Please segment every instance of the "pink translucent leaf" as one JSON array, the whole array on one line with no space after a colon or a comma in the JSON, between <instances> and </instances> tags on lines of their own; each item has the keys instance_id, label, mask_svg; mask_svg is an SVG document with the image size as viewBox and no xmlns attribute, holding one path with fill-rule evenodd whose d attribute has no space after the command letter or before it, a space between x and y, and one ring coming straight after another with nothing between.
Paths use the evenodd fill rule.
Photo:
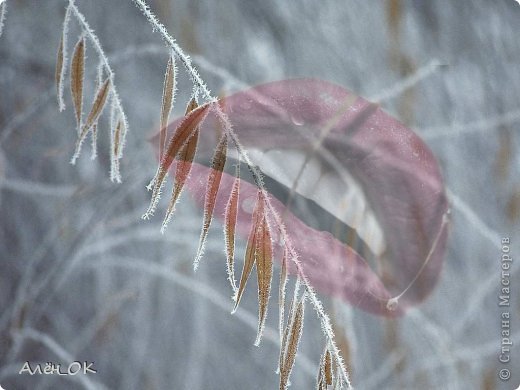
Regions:
<instances>
[{"instance_id":1,"label":"pink translucent leaf","mask_svg":"<svg viewBox=\"0 0 520 390\"><path fill-rule=\"evenodd\" d=\"M439 278L446 244L448 204L439 167L431 151L416 134L374 104L354 95L340 86L319 80L301 79L282 81L261 85L225 98L224 108L239 139L253 160L266 175L267 190L273 195L272 205L283 219L292 243L299 253L304 272L317 290L347 300L356 306L373 313L385 315L396 315L424 300L432 291ZM237 214L236 234L246 238L251 228L251 216L258 188L243 178L240 182L240 199ZM209 160L217 142L215 128L219 127L217 119L210 115L201 127L199 146L201 161ZM210 167L194 163L191 178L186 185L196 202L203 208L206 180ZM233 176L223 173L215 205L215 216L223 215L234 181ZM274 258L281 259L283 249L277 228L272 228ZM404 291L395 310L389 310L387 304L390 298L398 296ZM313 216L297 208L301 205L319 212ZM293 274L294 268L289 260L288 272Z\"/></svg>"}]
</instances>

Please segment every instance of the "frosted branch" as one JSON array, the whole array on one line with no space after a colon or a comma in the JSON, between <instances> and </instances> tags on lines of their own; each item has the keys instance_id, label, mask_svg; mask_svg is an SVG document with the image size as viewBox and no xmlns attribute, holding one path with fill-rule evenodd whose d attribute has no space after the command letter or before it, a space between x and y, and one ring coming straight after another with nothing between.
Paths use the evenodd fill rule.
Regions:
<instances>
[{"instance_id":1,"label":"frosted branch","mask_svg":"<svg viewBox=\"0 0 520 390\"><path fill-rule=\"evenodd\" d=\"M227 116L223 111L219 104L212 104L213 110L220 122L224 130L234 143L241 160L244 161L250 172L256 185L263 194L268 211L272 214L274 220L289 251L291 259L296 265L298 274L303 281L310 300L316 311L321 322L322 328L328 343L331 347L331 351L340 368L342 378L350 390L352 387L350 381L349 376L338 349L334 341L334 336L329 318L324 311L322 305L304 274L295 249L287 233L283 222L272 205L270 196L264 186L262 174L256 165L252 162L245 149L241 144ZM200 77L197 70L192 66L190 58L178 45L174 39L151 11L145 1L141 0L132 0L136 5L144 14L155 31L158 31L165 42L179 59L186 69L190 78L194 84L194 90L195 96L199 90L206 100L216 102L217 99L213 97Z\"/></svg>"}]
</instances>

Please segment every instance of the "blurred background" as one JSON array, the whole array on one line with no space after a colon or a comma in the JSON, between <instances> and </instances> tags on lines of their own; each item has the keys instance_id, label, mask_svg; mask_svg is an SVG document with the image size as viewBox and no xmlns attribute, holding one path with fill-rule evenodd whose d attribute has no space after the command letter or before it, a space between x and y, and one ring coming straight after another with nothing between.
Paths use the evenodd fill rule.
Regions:
<instances>
[{"instance_id":1,"label":"blurred background","mask_svg":"<svg viewBox=\"0 0 520 390\"><path fill-rule=\"evenodd\" d=\"M123 183L117 186L109 181L109 140L107 119L100 120L98 158L91 162L88 141L76 166L69 165L76 138L75 119L66 82L67 111L58 112L54 82L54 67L67 0L9 0L0 47L0 384L7 389L277 389L276 367L278 352L276 296L272 297L267 332L260 348L254 347L257 306L253 280L237 314L231 316L231 291L226 279L222 229L215 220L201 267L194 275L191 264L198 242L202 211L185 195L166 234L159 234L164 201L156 219L141 221L150 197L145 188L157 168L153 149L148 139L158 128L164 71L169 52L131 1L82 0L76 3L98 35L116 75L115 81L131 126L122 165ZM513 347L510 365L500 364L501 324L499 301L501 237L510 237L514 265L511 271L511 340L520 345L520 280L518 276L520 245L520 75L520 41L515 27L520 19L520 6L513 0L455 2L446 0L312 1L153 0L149 4L194 61L205 81L216 95L232 93L265 82L298 77L312 77L334 82L374 102L419 134L435 154L446 182L452 222L441 280L428 300L397 320L371 315L345 302L322 295L337 334L337 340L356 389L516 389L520 382L520 347ZM323 338L315 314L308 308L302 342L291 380L294 389L314 389ZM72 376L18 375L25 361L67 363L74 361L93 361L98 374ZM85 103L90 105L98 58L87 44ZM185 73L181 73L175 116L182 114L191 88ZM72 19L69 36L69 54L80 30ZM511 378L505 382L497 377L500 369L511 368ZM238 239L238 253L243 254L245 242Z\"/></svg>"}]
</instances>

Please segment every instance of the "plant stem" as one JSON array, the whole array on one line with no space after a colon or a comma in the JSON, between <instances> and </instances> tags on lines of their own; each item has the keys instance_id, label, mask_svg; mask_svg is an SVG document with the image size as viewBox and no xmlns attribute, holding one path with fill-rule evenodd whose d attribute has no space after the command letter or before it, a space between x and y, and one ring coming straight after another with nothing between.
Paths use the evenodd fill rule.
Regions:
<instances>
[{"instance_id":1,"label":"plant stem","mask_svg":"<svg viewBox=\"0 0 520 390\"><path fill-rule=\"evenodd\" d=\"M145 16L153 27L156 30L160 33L162 38L180 60L188 73L197 90L203 93L204 98L210 101L216 100L211 94L210 90L206 86L195 67L191 64L191 58L187 55L184 52L177 43L175 39L170 35L165 27L151 11L145 1L141 0L132 0Z\"/></svg>"}]
</instances>

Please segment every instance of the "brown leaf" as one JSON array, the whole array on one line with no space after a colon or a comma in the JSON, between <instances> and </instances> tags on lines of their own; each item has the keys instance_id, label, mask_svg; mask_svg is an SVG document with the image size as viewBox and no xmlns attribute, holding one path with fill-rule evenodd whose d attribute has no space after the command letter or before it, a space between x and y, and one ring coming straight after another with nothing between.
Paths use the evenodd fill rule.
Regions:
<instances>
[{"instance_id":1,"label":"brown leaf","mask_svg":"<svg viewBox=\"0 0 520 390\"><path fill-rule=\"evenodd\" d=\"M285 301L287 278L287 268L288 256L289 256L287 247L285 245L281 263L280 279L279 286L279 324L280 338L281 340L283 335L284 321Z\"/></svg>"},{"instance_id":2,"label":"brown leaf","mask_svg":"<svg viewBox=\"0 0 520 390\"><path fill-rule=\"evenodd\" d=\"M243 269L237 292L235 296L235 305L233 311L234 313L238 306L244 291L248 279L256 259L257 243L257 231L264 215L264 198L261 190L258 190L256 203L252 217L252 221L247 243Z\"/></svg>"},{"instance_id":3,"label":"brown leaf","mask_svg":"<svg viewBox=\"0 0 520 390\"><path fill-rule=\"evenodd\" d=\"M184 186L191 170L193 160L195 156L199 137L199 127L197 127L193 134L179 152L175 176L175 182L171 197L161 229L163 234L175 210L175 206L182 192Z\"/></svg>"},{"instance_id":4,"label":"brown leaf","mask_svg":"<svg viewBox=\"0 0 520 390\"><path fill-rule=\"evenodd\" d=\"M114 118L110 121L114 123L111 134L111 160L110 177L111 181L121 183L121 178L119 165L119 161L122 155L123 144L126 130L125 122L124 119L119 116L116 123ZM115 113L111 114L115 117Z\"/></svg>"},{"instance_id":5,"label":"brown leaf","mask_svg":"<svg viewBox=\"0 0 520 390\"><path fill-rule=\"evenodd\" d=\"M146 212L142 217L146 219L150 217L154 212L160 196L160 192L164 183L167 173L173 161L177 156L177 155L203 121L208 113L209 103L207 103L189 112L184 119L179 125L170 139L167 147L158 169L148 188L153 190L150 204Z\"/></svg>"},{"instance_id":6,"label":"brown leaf","mask_svg":"<svg viewBox=\"0 0 520 390\"><path fill-rule=\"evenodd\" d=\"M282 358L284 347L284 332L285 310L285 302L287 279L287 269L288 255L289 257L287 246L284 246L284 250L281 263L280 279L279 284L279 335L281 344L279 360L279 365L277 370L277 374L279 372L281 365Z\"/></svg>"},{"instance_id":7,"label":"brown leaf","mask_svg":"<svg viewBox=\"0 0 520 390\"><path fill-rule=\"evenodd\" d=\"M91 159L95 159L97 156L97 136L98 124L98 120L97 120L93 123L92 127L91 136L91 146L92 152ZM99 88L103 81L103 63L101 62L99 63L96 79L96 90Z\"/></svg>"},{"instance_id":8,"label":"brown leaf","mask_svg":"<svg viewBox=\"0 0 520 390\"><path fill-rule=\"evenodd\" d=\"M189 114L191 112L197 108L198 106L198 105L197 101L195 97L192 97L189 102L186 108L185 115Z\"/></svg>"},{"instance_id":9,"label":"brown leaf","mask_svg":"<svg viewBox=\"0 0 520 390\"><path fill-rule=\"evenodd\" d=\"M91 141L91 146L92 152L91 159L94 160L97 156L97 136L98 124L97 122L92 126L92 130L91 135L92 136Z\"/></svg>"},{"instance_id":10,"label":"brown leaf","mask_svg":"<svg viewBox=\"0 0 520 390\"><path fill-rule=\"evenodd\" d=\"M255 345L259 345L264 326L267 313L268 304L270 293L273 269L272 256L273 256L272 249L271 234L266 217L264 212L257 234L256 247L255 253L257 274L258 288L259 316L258 331Z\"/></svg>"},{"instance_id":11,"label":"brown leaf","mask_svg":"<svg viewBox=\"0 0 520 390\"><path fill-rule=\"evenodd\" d=\"M234 273L234 260L235 238L238 210L238 206L240 183L240 161L236 167L236 173L233 185L225 210L224 221L224 232L226 248L227 268L228 278L232 287L234 294L237 292L237 288Z\"/></svg>"},{"instance_id":12,"label":"brown leaf","mask_svg":"<svg viewBox=\"0 0 520 390\"><path fill-rule=\"evenodd\" d=\"M99 117L105 105L110 89L110 79L108 76L106 79L97 91L94 100L93 105L85 123L83 127L83 132L87 132L94 123Z\"/></svg>"},{"instance_id":13,"label":"brown leaf","mask_svg":"<svg viewBox=\"0 0 520 390\"><path fill-rule=\"evenodd\" d=\"M283 333L280 344L279 364L278 365L277 373L281 374L281 370L284 363L285 354L286 352L286 348L289 331L289 322L282 332ZM291 320L291 313L294 314L293 311L293 302L291 302L289 313L289 321Z\"/></svg>"},{"instance_id":14,"label":"brown leaf","mask_svg":"<svg viewBox=\"0 0 520 390\"><path fill-rule=\"evenodd\" d=\"M71 162L73 165L79 156L81 150L81 146L88 132L93 125L97 120L101 113L105 105L110 89L110 78L108 77L98 89L95 96L94 100L93 105L85 123L82 127L81 133L79 135L76 145L76 149Z\"/></svg>"},{"instance_id":15,"label":"brown leaf","mask_svg":"<svg viewBox=\"0 0 520 390\"><path fill-rule=\"evenodd\" d=\"M84 78L85 56L85 41L84 36L81 36L78 41L74 49L73 56L71 62L71 74L70 78L72 98L78 126L78 132L80 131L81 127L82 106L83 100L83 86Z\"/></svg>"},{"instance_id":16,"label":"brown leaf","mask_svg":"<svg viewBox=\"0 0 520 390\"><path fill-rule=\"evenodd\" d=\"M160 133L160 158L162 159L164 152L166 141L168 120L173 106L176 83L176 69L173 56L170 56L166 69L163 87L162 103L161 110Z\"/></svg>"},{"instance_id":17,"label":"brown leaf","mask_svg":"<svg viewBox=\"0 0 520 390\"><path fill-rule=\"evenodd\" d=\"M224 132L219 141L211 162L211 166L206 189L205 197L203 225L198 248L194 263L194 268L197 269L199 261L203 254L204 246L212 219L218 192L227 156L227 147L228 143L226 134Z\"/></svg>"},{"instance_id":18,"label":"brown leaf","mask_svg":"<svg viewBox=\"0 0 520 390\"><path fill-rule=\"evenodd\" d=\"M60 112L65 108L63 101L63 95L62 91L63 91L62 85L64 68L64 40L62 35L60 42L57 53L55 76L56 90Z\"/></svg>"},{"instance_id":19,"label":"brown leaf","mask_svg":"<svg viewBox=\"0 0 520 390\"><path fill-rule=\"evenodd\" d=\"M296 310L288 326L288 334L287 345L280 370L280 390L284 390L287 388L289 379L295 360L297 351L303 328L304 312L304 307L306 296L304 292L296 308Z\"/></svg>"},{"instance_id":20,"label":"brown leaf","mask_svg":"<svg viewBox=\"0 0 520 390\"><path fill-rule=\"evenodd\" d=\"M120 144L121 140L122 128L123 124L121 120L119 120L114 131L113 142L113 157L118 158L120 154Z\"/></svg>"},{"instance_id":21,"label":"brown leaf","mask_svg":"<svg viewBox=\"0 0 520 390\"><path fill-rule=\"evenodd\" d=\"M288 320L287 324L284 328L284 315L282 309L281 316L281 325L284 330L281 333L281 341L280 348L279 363L277 373L281 372L287 349L287 342L289 335L290 326L289 326L295 315L295 309L298 303L298 298L301 285L301 281L298 275L295 283L292 302L290 302ZM284 249L287 250L287 247Z\"/></svg>"},{"instance_id":22,"label":"brown leaf","mask_svg":"<svg viewBox=\"0 0 520 390\"><path fill-rule=\"evenodd\" d=\"M333 383L333 376L332 357L330 351L326 348L322 357L322 364L320 364L321 368L323 372L324 380L325 385L332 385Z\"/></svg>"}]
</instances>

